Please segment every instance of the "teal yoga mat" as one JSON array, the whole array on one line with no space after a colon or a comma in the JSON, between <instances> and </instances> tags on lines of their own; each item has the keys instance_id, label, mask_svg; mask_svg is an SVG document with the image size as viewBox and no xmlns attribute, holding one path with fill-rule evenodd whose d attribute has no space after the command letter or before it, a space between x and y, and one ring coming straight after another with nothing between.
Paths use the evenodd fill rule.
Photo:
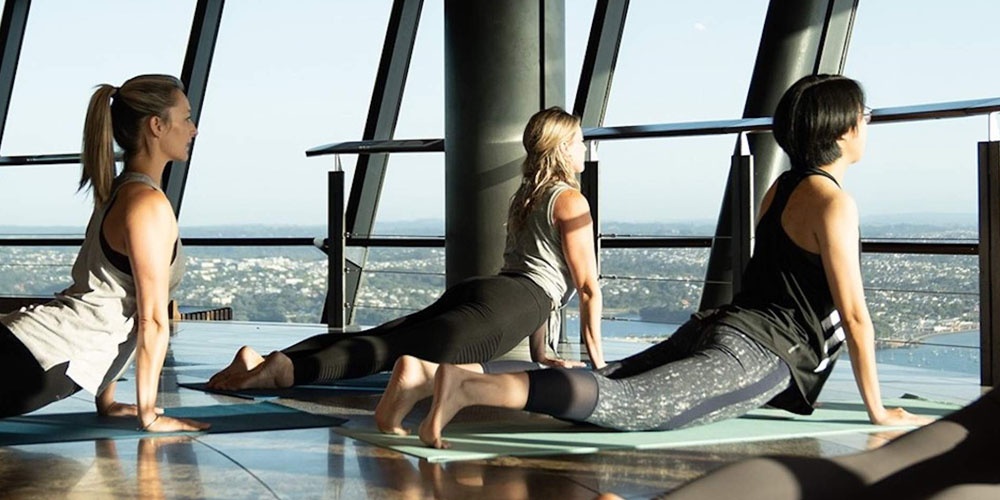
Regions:
<instances>
[{"instance_id":1,"label":"teal yoga mat","mask_svg":"<svg viewBox=\"0 0 1000 500\"><path fill-rule=\"evenodd\" d=\"M529 456L563 454L583 454L616 449L650 449L821 436L837 434L911 429L904 426L878 426L870 423L864 405L860 403L826 403L809 416L794 415L780 410L770 409L755 410L742 417L706 425L670 431L618 432L553 420L525 421L514 423L495 422L454 424L445 428L444 439L452 444L450 449L440 450L424 446L416 436L394 436L382 434L373 429L338 427L336 433L438 463L465 460L486 459L501 456ZM903 406L912 412L940 417L958 409L957 405L914 399L886 401L886 406Z\"/></svg>"},{"instance_id":2,"label":"teal yoga mat","mask_svg":"<svg viewBox=\"0 0 1000 500\"><path fill-rule=\"evenodd\" d=\"M339 380L324 384L316 384L277 389L251 389L227 390L211 389L207 387L205 382L179 383L178 386L185 388L209 393L226 395L250 400L275 398L309 399L330 395L332 391L384 392L391 373L384 372L360 378Z\"/></svg>"},{"instance_id":3,"label":"teal yoga mat","mask_svg":"<svg viewBox=\"0 0 1000 500\"><path fill-rule=\"evenodd\" d=\"M91 411L84 413L46 414L13 417L0 420L0 446L105 439L117 439L175 435L197 435L202 433L187 432L151 434L137 430L135 418L116 418L100 417ZM183 418L189 418L212 424L211 428L203 433L224 433L338 426L347 421L342 418L313 414L271 403L261 403L169 408L165 410L166 415Z\"/></svg>"}]
</instances>

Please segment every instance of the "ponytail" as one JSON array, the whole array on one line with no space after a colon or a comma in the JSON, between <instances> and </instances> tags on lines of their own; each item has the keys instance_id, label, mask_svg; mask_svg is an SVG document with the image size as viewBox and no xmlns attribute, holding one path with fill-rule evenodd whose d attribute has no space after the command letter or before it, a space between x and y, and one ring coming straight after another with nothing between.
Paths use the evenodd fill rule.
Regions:
<instances>
[{"instance_id":1,"label":"ponytail","mask_svg":"<svg viewBox=\"0 0 1000 500\"><path fill-rule=\"evenodd\" d=\"M101 84L91 97L85 120L81 160L82 170L78 190L82 190L89 186L92 192L95 206L102 206L107 202L111 194L112 183L116 174L111 109L111 97L117 90L113 85Z\"/></svg>"}]
</instances>

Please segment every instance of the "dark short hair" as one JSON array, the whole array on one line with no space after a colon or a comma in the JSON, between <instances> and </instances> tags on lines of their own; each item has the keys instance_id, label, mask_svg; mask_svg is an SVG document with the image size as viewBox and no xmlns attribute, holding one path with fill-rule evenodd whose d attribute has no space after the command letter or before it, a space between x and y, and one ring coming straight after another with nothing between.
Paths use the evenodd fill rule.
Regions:
<instances>
[{"instance_id":1,"label":"dark short hair","mask_svg":"<svg viewBox=\"0 0 1000 500\"><path fill-rule=\"evenodd\" d=\"M865 94L859 83L849 78L838 75L821 74L807 76L794 83L783 95L775 111L772 130L776 141L790 158L793 170L818 167L832 163L843 155L836 140L857 126L859 115L865 107Z\"/></svg>"}]
</instances>

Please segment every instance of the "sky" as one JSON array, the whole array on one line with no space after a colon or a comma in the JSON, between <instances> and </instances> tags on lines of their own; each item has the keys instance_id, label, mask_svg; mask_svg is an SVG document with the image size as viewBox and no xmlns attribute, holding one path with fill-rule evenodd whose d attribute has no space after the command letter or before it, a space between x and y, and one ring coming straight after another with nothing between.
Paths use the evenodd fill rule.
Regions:
<instances>
[{"instance_id":1,"label":"sky","mask_svg":"<svg viewBox=\"0 0 1000 500\"><path fill-rule=\"evenodd\" d=\"M361 139L391 2L386 0L227 1L180 220L182 226L257 224L325 224L326 173L333 165L331 157L305 159L304 151L317 145ZM34 0L0 153L10 155L78 152L86 103L95 84L116 84L139 72L180 73L194 6L194 0L89 0ZM612 126L740 118L767 6L767 0L632 1L604 125ZM1000 15L1000 1L964 0L943 4L933 0L864 0L860 4L844 73L863 82L873 108L999 97L1000 66L991 63L1000 51L1000 33L993 24ZM976 143L987 139L986 116L919 123L873 125L870 129L867 154L848 176L846 187L856 198L862 215L976 212ZM600 146L603 221L712 221L717 217L735 136L606 142ZM0 168L0 224L83 226L90 212L89 196L75 193L79 166ZM443 0L426 0L396 135L399 139L444 137ZM401 154L392 156L378 215L379 222L444 218L444 155ZM571 108L595 1L567 0L567 107ZM357 157L342 157L350 178Z\"/></svg>"}]
</instances>

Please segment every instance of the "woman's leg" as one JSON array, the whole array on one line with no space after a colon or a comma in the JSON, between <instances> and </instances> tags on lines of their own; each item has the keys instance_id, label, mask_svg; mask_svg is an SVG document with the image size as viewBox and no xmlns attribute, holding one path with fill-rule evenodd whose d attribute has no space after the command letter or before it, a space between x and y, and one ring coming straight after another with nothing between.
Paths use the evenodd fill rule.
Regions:
<instances>
[{"instance_id":1,"label":"woman's leg","mask_svg":"<svg viewBox=\"0 0 1000 500\"><path fill-rule=\"evenodd\" d=\"M830 459L787 456L762 457L733 464L683 486L666 497L673 499L715 498L724 495L731 495L734 483L740 485L741 497L749 499L886 498L929 498L940 493L952 492L962 485L997 485L1000 481L1000 465L997 450L1000 446L1000 392L994 390L973 403L938 421L911 432L877 449ZM987 494L996 495L996 490L986 490ZM990 496L973 497L968 498L994 498Z\"/></svg>"},{"instance_id":2,"label":"woman's leg","mask_svg":"<svg viewBox=\"0 0 1000 500\"><path fill-rule=\"evenodd\" d=\"M408 435L408 431L402 427L402 421L417 402L433 395L435 375L440 364L405 355L396 360L389 383L375 410L376 425L381 432L400 435ZM455 365L471 373L488 374L521 372L541 368L540 364L524 361L505 360L485 363Z\"/></svg>"},{"instance_id":3,"label":"woman's leg","mask_svg":"<svg viewBox=\"0 0 1000 500\"><path fill-rule=\"evenodd\" d=\"M434 402L430 413L421 426L421 440L432 446L445 446L440 437L441 430L460 409L473 405L488 405L538 412L569 420L583 421L618 430L638 430L671 429L734 417L761 406L789 386L790 375L784 363L771 352L731 328L715 324L691 356L659 366L629 378L612 379L584 370L547 369L515 374L480 375L442 365L435 376Z\"/></svg>"},{"instance_id":4,"label":"woman's leg","mask_svg":"<svg viewBox=\"0 0 1000 500\"><path fill-rule=\"evenodd\" d=\"M612 379L627 378L671 362L677 361L689 355L695 348L701 340L703 332L706 326L700 319L692 318L681 326L668 338L638 353L618 361L612 362L595 372Z\"/></svg>"},{"instance_id":5,"label":"woman's leg","mask_svg":"<svg viewBox=\"0 0 1000 500\"><path fill-rule=\"evenodd\" d=\"M600 377L596 379L600 396L592 414L585 421L601 426L621 430L664 430L702 424L735 417L761 406L788 387L791 379L787 366L773 353L734 329L717 323L708 326L694 352L682 359L665 364L631 377L612 379Z\"/></svg>"},{"instance_id":6,"label":"woman's leg","mask_svg":"<svg viewBox=\"0 0 1000 500\"><path fill-rule=\"evenodd\" d=\"M70 396L80 390L79 386L66 376L67 362L44 371L30 352L5 326L0 325L0 377L5 383L0 384L0 418L24 414L45 406L51 403Z\"/></svg>"},{"instance_id":7,"label":"woman's leg","mask_svg":"<svg viewBox=\"0 0 1000 500\"><path fill-rule=\"evenodd\" d=\"M434 314L421 314L417 320L407 322L396 328L384 330L377 336L353 336L312 353L289 355L295 364L295 384L359 377L390 369L400 356L409 355L433 362L466 363L484 362L508 351L538 327L547 317L550 301L538 287L525 278L496 276L467 280L453 287L430 308Z\"/></svg>"},{"instance_id":8,"label":"woman's leg","mask_svg":"<svg viewBox=\"0 0 1000 500\"><path fill-rule=\"evenodd\" d=\"M409 355L436 362L463 363L484 362L508 351L547 319L551 302L539 287L526 278L505 276L469 279L451 288L427 309L389 326L378 327L378 333L308 339L288 350L270 354L257 366L244 374L230 377L217 387L224 388L278 387L361 377L390 369L400 356ZM307 342L315 348L306 348Z\"/></svg>"}]
</instances>

